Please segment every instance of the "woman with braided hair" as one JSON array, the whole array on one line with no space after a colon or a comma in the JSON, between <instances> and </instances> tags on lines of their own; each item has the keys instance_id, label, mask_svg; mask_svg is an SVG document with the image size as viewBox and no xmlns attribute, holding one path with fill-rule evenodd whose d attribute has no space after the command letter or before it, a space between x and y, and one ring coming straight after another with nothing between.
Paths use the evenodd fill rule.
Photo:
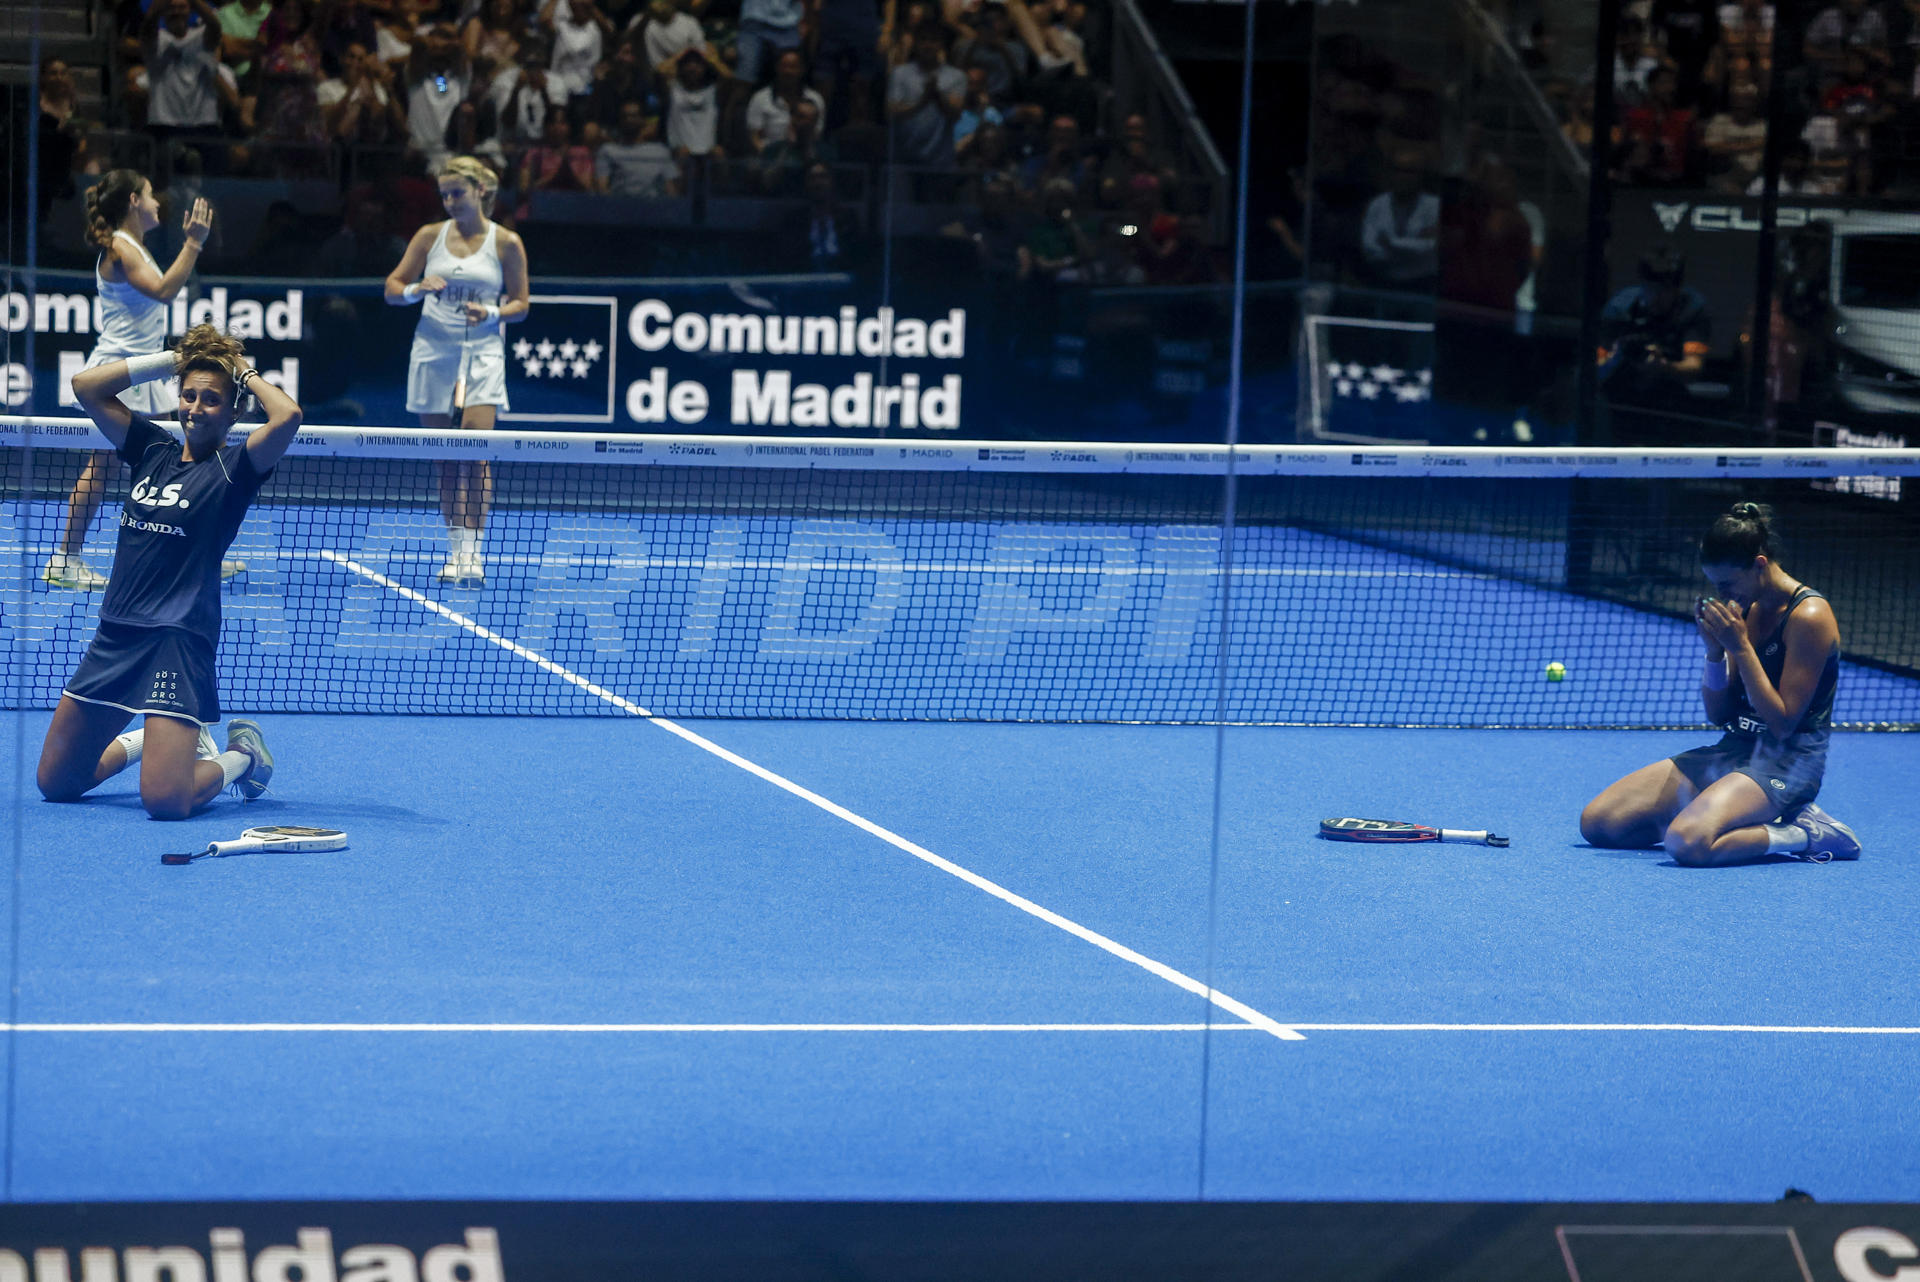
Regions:
<instances>
[{"instance_id":1,"label":"woman with braided hair","mask_svg":"<svg viewBox=\"0 0 1920 1282\"><path fill-rule=\"evenodd\" d=\"M215 750L209 728L221 720L215 662L221 622L220 571L223 558L257 492L292 440L303 417L298 404L254 370L239 341L204 324L189 329L176 348L96 364L75 376L72 390L83 409L132 470L135 478L121 515L114 567L99 608L99 628L55 710L39 760L36 783L48 801L71 801L138 761L142 803L154 819L182 819L232 785L246 801L264 794L274 768L257 724L241 719L230 723L225 753ZM128 391L177 375L183 444L119 398ZM256 397L267 419L240 443L226 443L243 395ZM135 716L144 716L143 729L121 733Z\"/></svg>"},{"instance_id":2,"label":"woman with braided hair","mask_svg":"<svg viewBox=\"0 0 1920 1282\"><path fill-rule=\"evenodd\" d=\"M1697 601L1694 621L1705 651L1701 691L1707 717L1725 730L1720 741L1647 766L1609 785L1581 814L1581 833L1594 847L1663 848L1681 865L1723 865L1779 854L1815 862L1858 859L1862 847L1853 831L1814 803L1824 775L1841 650L1838 625L1826 597L1792 578L1780 565L1781 548L1769 506L1743 501L1715 520L1700 544L1700 566L1717 594Z\"/></svg>"},{"instance_id":3,"label":"woman with braided hair","mask_svg":"<svg viewBox=\"0 0 1920 1282\"><path fill-rule=\"evenodd\" d=\"M149 179L132 169L116 169L107 174L86 193L87 237L100 251L95 270L101 328L85 367L92 368L125 357L146 354L165 346L167 306L186 284L212 226L212 211L205 199L196 199L183 218L184 242L173 263L163 273L142 242L145 234L159 225L159 206ZM60 543L44 570L42 580L57 588L91 592L104 590L109 580L85 562L81 554L85 536L102 503L112 457L107 451L90 454L71 493ZM151 418L170 413L176 404L169 385L157 381L126 391L126 407Z\"/></svg>"}]
</instances>

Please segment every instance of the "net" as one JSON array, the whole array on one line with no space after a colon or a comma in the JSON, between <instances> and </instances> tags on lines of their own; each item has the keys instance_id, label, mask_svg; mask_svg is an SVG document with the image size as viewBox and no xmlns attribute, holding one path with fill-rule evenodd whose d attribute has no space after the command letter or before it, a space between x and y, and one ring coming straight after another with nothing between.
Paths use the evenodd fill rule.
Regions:
<instances>
[{"instance_id":1,"label":"net","mask_svg":"<svg viewBox=\"0 0 1920 1282\"><path fill-rule=\"evenodd\" d=\"M1920 453L1822 450L1747 453L1246 447L1232 457L1234 526L1225 536L1228 452L1220 447L651 437L316 428L304 430L250 512L231 552L249 567L223 591L222 696L228 710L457 714L1088 721L1436 726L1678 726L1699 724L1696 540L1711 518L1742 497L1774 503L1788 538L1787 568L1832 598L1847 649L1836 719L1851 726L1920 726L1920 502L1912 494ZM41 583L85 449L104 443L80 420L39 420L27 451L27 420L0 420L0 537L20 566L0 597L5 688L17 706L51 708L95 629L99 599ZM450 589L436 580L449 546L438 497L447 460L489 460L494 484L482 589ZM88 536L87 559L108 568L119 504L111 498Z\"/></svg>"}]
</instances>

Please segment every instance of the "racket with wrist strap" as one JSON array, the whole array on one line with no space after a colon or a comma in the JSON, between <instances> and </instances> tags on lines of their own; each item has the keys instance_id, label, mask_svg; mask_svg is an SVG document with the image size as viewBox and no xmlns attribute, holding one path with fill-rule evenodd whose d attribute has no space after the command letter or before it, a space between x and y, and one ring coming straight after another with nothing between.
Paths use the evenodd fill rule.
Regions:
<instances>
[{"instance_id":1,"label":"racket with wrist strap","mask_svg":"<svg viewBox=\"0 0 1920 1282\"><path fill-rule=\"evenodd\" d=\"M343 831L326 828L301 826L264 826L246 829L238 840L212 842L205 849L195 852L166 853L161 856L161 862L170 865L188 864L203 858L273 850L290 852L331 851L346 848L347 836Z\"/></svg>"},{"instance_id":2,"label":"racket with wrist strap","mask_svg":"<svg viewBox=\"0 0 1920 1282\"><path fill-rule=\"evenodd\" d=\"M1359 843L1396 844L1427 842L1447 842L1486 845L1492 847L1508 847L1508 838L1482 830L1455 830L1395 821L1349 818L1334 818L1320 821L1319 836L1324 839Z\"/></svg>"}]
</instances>

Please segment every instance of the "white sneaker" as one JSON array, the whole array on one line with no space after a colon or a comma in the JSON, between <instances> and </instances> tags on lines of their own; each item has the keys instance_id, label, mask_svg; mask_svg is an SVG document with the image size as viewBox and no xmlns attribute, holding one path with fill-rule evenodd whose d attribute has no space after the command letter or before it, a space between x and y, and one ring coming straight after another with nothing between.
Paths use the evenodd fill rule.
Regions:
<instances>
[{"instance_id":1,"label":"white sneaker","mask_svg":"<svg viewBox=\"0 0 1920 1282\"><path fill-rule=\"evenodd\" d=\"M465 589L476 589L484 586L484 567L480 554L471 552L454 552L437 574L438 581L445 585Z\"/></svg>"},{"instance_id":2,"label":"white sneaker","mask_svg":"<svg viewBox=\"0 0 1920 1282\"><path fill-rule=\"evenodd\" d=\"M43 581L58 589L91 592L104 591L108 583L107 577L100 574L78 556L55 554L50 560L41 577Z\"/></svg>"}]
</instances>

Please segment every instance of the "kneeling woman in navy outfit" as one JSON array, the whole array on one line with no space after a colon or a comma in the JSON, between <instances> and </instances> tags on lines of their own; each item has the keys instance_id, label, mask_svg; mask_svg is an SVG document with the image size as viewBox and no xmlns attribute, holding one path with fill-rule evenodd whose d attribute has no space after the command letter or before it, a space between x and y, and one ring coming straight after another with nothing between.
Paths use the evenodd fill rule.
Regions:
<instances>
[{"instance_id":1,"label":"kneeling woman in navy outfit","mask_svg":"<svg viewBox=\"0 0 1920 1282\"><path fill-rule=\"evenodd\" d=\"M71 801L138 761L142 805L156 819L182 819L232 785L248 801L263 795L274 768L257 724L239 719L230 724L225 752L215 751L210 729L221 720L215 662L221 622L220 565L261 485L290 444L301 422L300 406L251 367L238 340L202 324L184 334L175 350L107 362L74 376L73 391L82 408L132 469L133 482L122 512L112 573L101 602L99 629L55 710L40 758L36 782L48 801ZM129 386L179 375L179 418L185 445L117 399ZM268 420L238 444L226 443L243 395L256 397ZM122 733L135 716L144 716L144 728Z\"/></svg>"}]
</instances>

